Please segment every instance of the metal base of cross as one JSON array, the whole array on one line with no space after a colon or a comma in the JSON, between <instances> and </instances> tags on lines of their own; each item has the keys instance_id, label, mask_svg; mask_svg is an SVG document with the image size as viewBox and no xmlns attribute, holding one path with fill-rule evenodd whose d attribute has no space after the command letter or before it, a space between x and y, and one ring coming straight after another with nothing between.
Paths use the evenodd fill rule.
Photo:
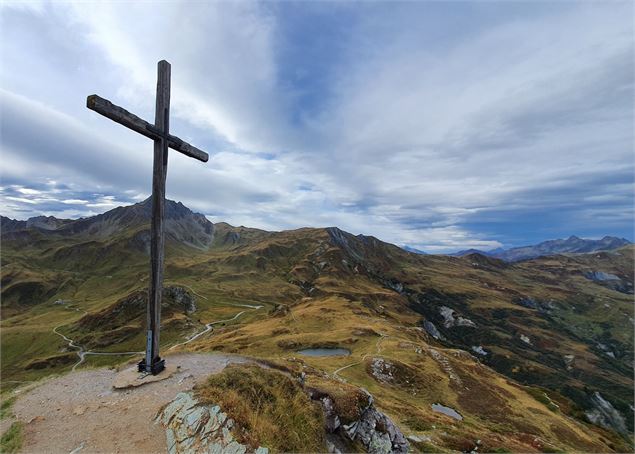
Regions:
<instances>
[{"instance_id":1,"label":"metal base of cross","mask_svg":"<svg viewBox=\"0 0 635 454\"><path fill-rule=\"evenodd\" d=\"M145 358L138 363L138 371L141 372L149 372L153 375L156 375L165 369L165 360L158 357L153 361L150 367L149 371L147 370Z\"/></svg>"}]
</instances>

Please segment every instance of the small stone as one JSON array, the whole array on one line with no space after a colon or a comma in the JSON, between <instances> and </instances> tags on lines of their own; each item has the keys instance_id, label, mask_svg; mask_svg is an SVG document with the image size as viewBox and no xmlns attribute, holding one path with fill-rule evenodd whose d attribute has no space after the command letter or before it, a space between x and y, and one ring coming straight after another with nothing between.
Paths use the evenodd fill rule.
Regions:
<instances>
[{"instance_id":1,"label":"small stone","mask_svg":"<svg viewBox=\"0 0 635 454\"><path fill-rule=\"evenodd\" d=\"M43 416L37 416L32 418L26 423L28 424L32 424L30 423L44 421L46 418Z\"/></svg>"}]
</instances>

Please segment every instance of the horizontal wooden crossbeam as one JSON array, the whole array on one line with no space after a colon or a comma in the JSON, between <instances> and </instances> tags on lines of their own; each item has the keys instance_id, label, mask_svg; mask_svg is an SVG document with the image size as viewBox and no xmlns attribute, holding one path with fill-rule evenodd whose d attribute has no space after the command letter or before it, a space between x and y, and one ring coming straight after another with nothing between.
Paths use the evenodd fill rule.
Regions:
<instances>
[{"instance_id":1,"label":"horizontal wooden crossbeam","mask_svg":"<svg viewBox=\"0 0 635 454\"><path fill-rule=\"evenodd\" d=\"M97 95L91 95L87 97L87 107L92 110L116 122L153 140L157 140L166 139L169 147L188 156L199 160L203 162L207 162L209 158L208 154L175 136L168 134L166 138L155 126L122 108L103 98Z\"/></svg>"}]
</instances>

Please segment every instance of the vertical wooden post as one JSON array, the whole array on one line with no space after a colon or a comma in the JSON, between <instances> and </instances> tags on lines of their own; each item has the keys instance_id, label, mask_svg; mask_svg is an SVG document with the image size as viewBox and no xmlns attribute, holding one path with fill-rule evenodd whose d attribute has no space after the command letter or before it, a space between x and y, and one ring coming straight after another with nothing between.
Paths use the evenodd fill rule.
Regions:
<instances>
[{"instance_id":1,"label":"vertical wooden post","mask_svg":"<svg viewBox=\"0 0 635 454\"><path fill-rule=\"evenodd\" d=\"M160 335L160 324L164 259L164 229L165 191L168 157L168 146L190 157L206 162L208 161L208 154L174 136L169 134L170 82L170 64L162 59L158 64L155 124L153 125L111 102L96 95L87 96L87 107L132 130L154 140L154 151L152 193L151 246L151 266L147 312L146 357L138 363L138 371L156 374L164 369L164 361L159 357Z\"/></svg>"},{"instance_id":2,"label":"vertical wooden post","mask_svg":"<svg viewBox=\"0 0 635 454\"><path fill-rule=\"evenodd\" d=\"M154 374L160 372L164 367L164 362L159 355L161 305L162 301L164 257L164 229L165 187L167 170L168 154L169 115L170 101L170 65L167 61L163 60L158 63L158 74L156 100L155 123L156 128L163 134L162 138L154 141L154 154L152 192L151 250L151 275L147 319L148 332L145 365L145 370Z\"/></svg>"}]
</instances>

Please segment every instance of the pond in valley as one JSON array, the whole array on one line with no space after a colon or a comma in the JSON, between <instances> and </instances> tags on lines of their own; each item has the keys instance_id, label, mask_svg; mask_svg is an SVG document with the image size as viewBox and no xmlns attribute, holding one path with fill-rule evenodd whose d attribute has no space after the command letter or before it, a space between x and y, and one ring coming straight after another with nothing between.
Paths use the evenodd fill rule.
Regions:
<instances>
[{"instance_id":1,"label":"pond in valley","mask_svg":"<svg viewBox=\"0 0 635 454\"><path fill-rule=\"evenodd\" d=\"M434 411L442 413L455 419L461 421L463 418L458 412L453 409L449 407L447 407L437 403L433 404L432 403L432 408Z\"/></svg>"},{"instance_id":2,"label":"pond in valley","mask_svg":"<svg viewBox=\"0 0 635 454\"><path fill-rule=\"evenodd\" d=\"M351 352L347 349L341 348L309 348L307 349L299 350L298 353L305 356L349 356Z\"/></svg>"}]
</instances>

